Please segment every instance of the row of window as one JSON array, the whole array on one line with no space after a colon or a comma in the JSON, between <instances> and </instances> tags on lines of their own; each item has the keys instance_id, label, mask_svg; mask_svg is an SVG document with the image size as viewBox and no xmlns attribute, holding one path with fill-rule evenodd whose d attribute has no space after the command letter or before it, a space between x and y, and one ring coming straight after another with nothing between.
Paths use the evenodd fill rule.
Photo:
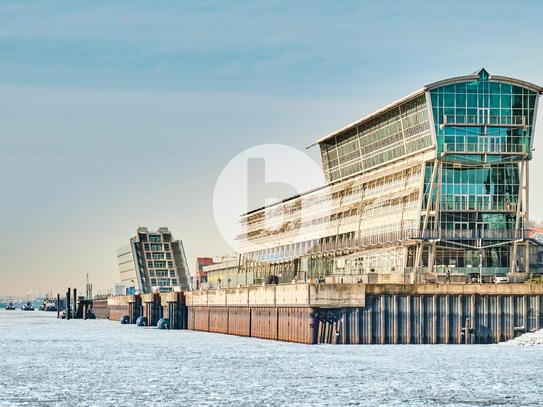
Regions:
<instances>
[{"instance_id":1,"label":"row of window","mask_svg":"<svg viewBox=\"0 0 543 407\"><path fill-rule=\"evenodd\" d=\"M173 278L174 279L167 279L162 278L158 279L154 278L151 278L151 285L154 286L164 287L169 286L175 286L178 284L177 279Z\"/></svg>"},{"instance_id":2,"label":"row of window","mask_svg":"<svg viewBox=\"0 0 543 407\"><path fill-rule=\"evenodd\" d=\"M471 94L475 93L488 94L498 94L521 95L533 95L535 92L529 89L507 83L484 80L479 80L481 81L460 82L447 85L437 88L431 91L432 93L441 94L450 93Z\"/></svg>"},{"instance_id":3,"label":"row of window","mask_svg":"<svg viewBox=\"0 0 543 407\"><path fill-rule=\"evenodd\" d=\"M168 267L169 268L173 268L174 266L173 261L151 261L147 261L147 267L150 268L164 268Z\"/></svg>"},{"instance_id":4,"label":"row of window","mask_svg":"<svg viewBox=\"0 0 543 407\"><path fill-rule=\"evenodd\" d=\"M160 260L167 259L172 259L172 254L171 252L153 253L147 252L145 253L146 259Z\"/></svg>"},{"instance_id":5,"label":"row of window","mask_svg":"<svg viewBox=\"0 0 543 407\"><path fill-rule=\"evenodd\" d=\"M329 181L342 178L419 150L431 144L425 95L399 106L320 145L324 171ZM408 143L407 139L411 138L418 139Z\"/></svg>"},{"instance_id":6,"label":"row of window","mask_svg":"<svg viewBox=\"0 0 543 407\"><path fill-rule=\"evenodd\" d=\"M176 274L175 270L157 269L159 270L151 270L149 271L149 275L152 277L166 277L171 276L169 277L174 277L177 275Z\"/></svg>"},{"instance_id":7,"label":"row of window","mask_svg":"<svg viewBox=\"0 0 543 407\"><path fill-rule=\"evenodd\" d=\"M167 243L162 244L156 243L145 243L144 246L144 250L147 251L169 251L170 249L170 245Z\"/></svg>"}]
</instances>

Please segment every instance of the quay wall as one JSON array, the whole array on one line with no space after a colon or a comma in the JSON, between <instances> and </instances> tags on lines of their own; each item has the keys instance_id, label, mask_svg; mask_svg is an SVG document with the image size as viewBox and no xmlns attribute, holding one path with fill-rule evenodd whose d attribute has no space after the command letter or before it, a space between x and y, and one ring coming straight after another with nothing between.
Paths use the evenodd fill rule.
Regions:
<instances>
[{"instance_id":1,"label":"quay wall","mask_svg":"<svg viewBox=\"0 0 543 407\"><path fill-rule=\"evenodd\" d=\"M114 296L112 297L108 297L107 302L107 310L105 318L107 318L111 320L118 321L125 315L129 315L129 301L131 301L134 296Z\"/></svg>"},{"instance_id":2,"label":"quay wall","mask_svg":"<svg viewBox=\"0 0 543 407\"><path fill-rule=\"evenodd\" d=\"M122 315L146 315L153 324L160 316L170 318L172 329L185 329L309 344L457 344L496 343L511 339L525 332L543 328L543 284L329 284L298 283L294 284L253 286L155 295L108 297L106 309L101 301L94 304L96 315L118 321Z\"/></svg>"},{"instance_id":3,"label":"quay wall","mask_svg":"<svg viewBox=\"0 0 543 407\"><path fill-rule=\"evenodd\" d=\"M324 343L333 344L460 344L495 343L508 340L528 331L539 329L543 326L543 285L515 284L377 284L373 285L353 284L322 284L300 283L296 284L239 287L235 289L224 289L186 292L189 314L188 329L310 344Z\"/></svg>"},{"instance_id":4,"label":"quay wall","mask_svg":"<svg viewBox=\"0 0 543 407\"><path fill-rule=\"evenodd\" d=\"M93 300L93 308L92 308L94 315L95 313L96 318L105 319L109 318L109 314L108 301L107 299L104 299L100 300Z\"/></svg>"}]
</instances>

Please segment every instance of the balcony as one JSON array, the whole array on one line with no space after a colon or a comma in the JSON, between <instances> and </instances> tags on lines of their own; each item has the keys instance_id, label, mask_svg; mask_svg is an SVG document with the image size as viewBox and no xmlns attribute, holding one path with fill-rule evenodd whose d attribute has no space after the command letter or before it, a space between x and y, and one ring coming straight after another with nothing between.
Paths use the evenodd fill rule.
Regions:
<instances>
[{"instance_id":1,"label":"balcony","mask_svg":"<svg viewBox=\"0 0 543 407\"><path fill-rule=\"evenodd\" d=\"M450 126L453 127L498 127L521 128L527 128L526 116L491 116L485 112L479 115L444 115L442 124L439 126L442 128Z\"/></svg>"},{"instance_id":2,"label":"balcony","mask_svg":"<svg viewBox=\"0 0 543 407\"><path fill-rule=\"evenodd\" d=\"M444 153L461 154L488 154L511 155L523 155L527 154L527 149L525 144L515 143L508 143L504 140L498 137L491 139L483 139L476 143L446 143L444 146Z\"/></svg>"},{"instance_id":3,"label":"balcony","mask_svg":"<svg viewBox=\"0 0 543 407\"><path fill-rule=\"evenodd\" d=\"M420 230L417 237L414 239L429 240L441 239L448 240L480 240L478 239L487 240L516 240L525 239L527 236L527 231L523 230L484 230L480 229L468 230L458 230L436 229L431 229L427 230Z\"/></svg>"}]
</instances>

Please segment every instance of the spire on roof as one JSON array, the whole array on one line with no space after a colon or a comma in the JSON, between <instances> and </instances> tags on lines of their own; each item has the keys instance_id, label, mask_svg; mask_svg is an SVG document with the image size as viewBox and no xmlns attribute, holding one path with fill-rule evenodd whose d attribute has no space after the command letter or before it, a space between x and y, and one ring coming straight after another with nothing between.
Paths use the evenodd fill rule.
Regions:
<instances>
[{"instance_id":1,"label":"spire on roof","mask_svg":"<svg viewBox=\"0 0 543 407\"><path fill-rule=\"evenodd\" d=\"M483 68L478 71L477 71L472 74L478 75L479 79L482 80L488 80L490 76L490 74L485 70L487 69Z\"/></svg>"}]
</instances>

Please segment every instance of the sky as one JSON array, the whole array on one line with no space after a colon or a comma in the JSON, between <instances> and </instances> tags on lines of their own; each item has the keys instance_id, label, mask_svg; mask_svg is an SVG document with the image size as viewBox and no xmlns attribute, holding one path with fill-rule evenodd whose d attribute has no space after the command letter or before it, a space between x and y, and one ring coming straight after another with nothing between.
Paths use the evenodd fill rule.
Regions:
<instances>
[{"instance_id":1,"label":"sky","mask_svg":"<svg viewBox=\"0 0 543 407\"><path fill-rule=\"evenodd\" d=\"M196 257L226 254L232 252L217 230L211 209L215 181L231 158L245 149L260 144L279 142L302 150L318 138L428 83L486 68L491 74L510 76L543 85L543 26L536 21L543 11L543 3L537 1L325 2L183 1L0 1L0 295L18 295L30 292L64 292L67 286L83 288L87 272L96 291L111 288L117 279L116 251L141 226L168 226L176 238L183 240L191 268ZM532 166L531 217L543 220L543 189L537 187L537 175L543 171L543 156L538 156L538 134ZM306 151L318 162L317 148Z\"/></svg>"}]
</instances>

